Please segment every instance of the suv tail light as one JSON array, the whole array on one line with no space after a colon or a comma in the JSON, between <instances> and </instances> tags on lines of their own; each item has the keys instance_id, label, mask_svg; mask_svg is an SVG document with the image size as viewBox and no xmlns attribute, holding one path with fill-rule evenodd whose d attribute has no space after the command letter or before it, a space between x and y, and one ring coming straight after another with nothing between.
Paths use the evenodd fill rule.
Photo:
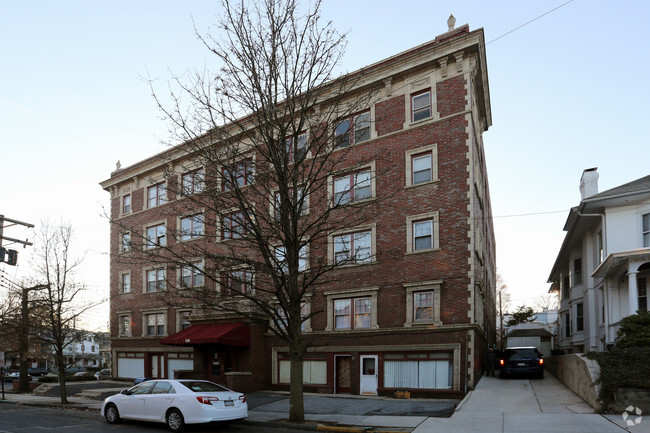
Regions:
<instances>
[{"instance_id":1,"label":"suv tail light","mask_svg":"<svg viewBox=\"0 0 650 433\"><path fill-rule=\"evenodd\" d=\"M504 366L504 359L500 359L499 363L500 363L501 366Z\"/></svg>"},{"instance_id":2,"label":"suv tail light","mask_svg":"<svg viewBox=\"0 0 650 433\"><path fill-rule=\"evenodd\" d=\"M540 366L544 364L544 362L543 358L540 358L539 361Z\"/></svg>"},{"instance_id":3,"label":"suv tail light","mask_svg":"<svg viewBox=\"0 0 650 433\"><path fill-rule=\"evenodd\" d=\"M211 406L212 402L220 401L218 397L210 396L196 396L198 402L204 404L210 404Z\"/></svg>"}]
</instances>

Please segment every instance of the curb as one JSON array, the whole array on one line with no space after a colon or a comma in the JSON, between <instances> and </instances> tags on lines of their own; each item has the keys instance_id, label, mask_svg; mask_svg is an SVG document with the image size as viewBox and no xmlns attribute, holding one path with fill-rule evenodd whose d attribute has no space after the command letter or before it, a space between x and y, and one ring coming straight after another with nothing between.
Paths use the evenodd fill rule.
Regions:
<instances>
[{"instance_id":1,"label":"curb","mask_svg":"<svg viewBox=\"0 0 650 433\"><path fill-rule=\"evenodd\" d=\"M459 411L462 407L469 399L471 395L474 392L471 389L456 407L454 410L454 413Z\"/></svg>"}]
</instances>

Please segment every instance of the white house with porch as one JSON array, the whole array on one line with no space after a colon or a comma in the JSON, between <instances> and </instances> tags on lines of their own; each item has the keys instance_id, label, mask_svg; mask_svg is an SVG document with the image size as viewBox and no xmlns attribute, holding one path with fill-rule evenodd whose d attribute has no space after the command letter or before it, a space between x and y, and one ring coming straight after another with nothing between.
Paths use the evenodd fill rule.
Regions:
<instances>
[{"instance_id":1,"label":"white house with porch","mask_svg":"<svg viewBox=\"0 0 650 433\"><path fill-rule=\"evenodd\" d=\"M549 277L552 291L558 292L560 297L559 326L558 336L560 348L571 353L606 350L607 345L614 343L621 319L640 310L648 310L647 290L650 279L650 175L600 193L598 191L598 173L596 168L584 170L580 184L581 200L579 205L571 209L564 228L567 233Z\"/></svg>"}]
</instances>

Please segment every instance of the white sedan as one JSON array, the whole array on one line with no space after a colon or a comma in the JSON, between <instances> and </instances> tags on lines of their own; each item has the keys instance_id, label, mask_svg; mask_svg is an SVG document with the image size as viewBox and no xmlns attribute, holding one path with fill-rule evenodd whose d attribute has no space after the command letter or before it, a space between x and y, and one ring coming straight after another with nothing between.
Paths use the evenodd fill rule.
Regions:
<instances>
[{"instance_id":1,"label":"white sedan","mask_svg":"<svg viewBox=\"0 0 650 433\"><path fill-rule=\"evenodd\" d=\"M204 380L181 380L161 379L143 382L118 394L105 399L102 408L101 413L109 423L114 424L119 423L122 419L126 419L166 423L171 431L176 432L181 431L185 424L206 423L216 421L227 421L238 420L246 418L248 413L248 407L244 394L232 391L220 385Z\"/></svg>"}]
</instances>

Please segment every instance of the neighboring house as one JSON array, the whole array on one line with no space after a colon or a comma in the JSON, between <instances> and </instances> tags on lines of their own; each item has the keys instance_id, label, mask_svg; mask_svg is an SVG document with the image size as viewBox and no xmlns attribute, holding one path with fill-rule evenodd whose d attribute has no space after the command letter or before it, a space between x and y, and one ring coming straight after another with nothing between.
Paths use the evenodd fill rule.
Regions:
<instances>
[{"instance_id":1,"label":"neighboring house","mask_svg":"<svg viewBox=\"0 0 650 433\"><path fill-rule=\"evenodd\" d=\"M544 356L550 356L551 352L554 347L554 337L553 326L538 322L527 322L511 326L507 330L506 337L507 343L506 347L512 347L533 346L537 347Z\"/></svg>"},{"instance_id":2,"label":"neighboring house","mask_svg":"<svg viewBox=\"0 0 650 433\"><path fill-rule=\"evenodd\" d=\"M85 368L102 368L102 356L100 353L100 347L99 342L96 341L98 334L86 332L80 332L78 338L76 338L68 345L63 349L63 355L65 359L66 365Z\"/></svg>"},{"instance_id":3,"label":"neighboring house","mask_svg":"<svg viewBox=\"0 0 650 433\"><path fill-rule=\"evenodd\" d=\"M650 275L650 175L600 193L598 191L598 173L596 168L584 170L580 183L581 201L579 205L571 209L564 229L567 233L549 277L552 290L560 294L559 347L568 352L604 351L609 344L614 344L621 319L640 310L648 310L647 294L648 282Z\"/></svg>"},{"instance_id":4,"label":"neighboring house","mask_svg":"<svg viewBox=\"0 0 650 433\"><path fill-rule=\"evenodd\" d=\"M491 207L482 135L492 124L483 29L471 31L466 24L424 44L374 64L364 75L364 86L382 88L377 99L366 111L371 119L367 135L350 149L350 158L361 158L376 151L395 152L395 161L368 161L383 177L371 181L370 194L379 197L391 195L389 205L377 208L375 219L364 237L370 252L367 262L334 270L336 282L313 292L310 303L322 311L305 322L304 334L310 346L304 361L305 391L360 394L362 378L366 393L390 395L398 388L425 395L459 396L474 386L480 376L486 347L495 342L495 247ZM159 275L152 265L129 259L131 236L120 227L131 226L149 230L157 239L178 228L180 216L169 214L170 204L184 199L164 183L181 184L183 153L173 149L112 173L101 185L111 194L110 305L112 376L127 379L144 376L163 378L176 376L180 370L194 370L200 377L228 384L237 375L248 376L253 389L288 389L289 359L286 344L257 324L233 318L226 323L192 315L194 305L172 308L150 292L158 290L172 291L179 276L171 265ZM417 230L424 243L415 243L415 224L422 224ZM318 253L333 255L332 247L323 246ZM171 180L163 180L170 167L176 171ZM169 249L175 246L171 235L164 241ZM414 120L415 97L420 111ZM337 190L313 192L333 195ZM164 194L164 203L154 200Z\"/></svg>"}]
</instances>

